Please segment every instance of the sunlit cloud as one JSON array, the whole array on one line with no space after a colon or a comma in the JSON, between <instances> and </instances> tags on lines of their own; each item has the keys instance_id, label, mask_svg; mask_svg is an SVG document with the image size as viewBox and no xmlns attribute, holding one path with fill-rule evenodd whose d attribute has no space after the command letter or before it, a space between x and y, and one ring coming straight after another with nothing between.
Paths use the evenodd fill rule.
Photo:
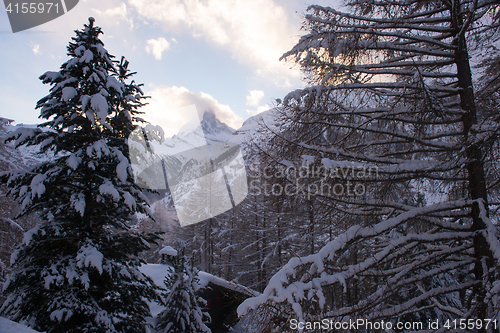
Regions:
<instances>
[{"instance_id":1,"label":"sunlit cloud","mask_svg":"<svg viewBox=\"0 0 500 333\"><path fill-rule=\"evenodd\" d=\"M115 17L129 24L131 31L134 27L134 23L132 17L130 17L129 13L128 13L126 4L123 2L117 7L109 8L104 11L101 11L97 9L91 9L95 12L108 18L113 17Z\"/></svg>"},{"instance_id":2,"label":"sunlit cloud","mask_svg":"<svg viewBox=\"0 0 500 333\"><path fill-rule=\"evenodd\" d=\"M272 0L205 0L128 0L129 5L137 10L146 22L156 21L162 24L166 30L189 31L192 36L205 39L228 50L232 56L242 64L252 66L256 75L268 78L275 84L279 86L290 86L290 79L299 77L299 71L289 70L289 65L279 61L279 57L293 46L299 33L296 27L289 22L284 8L278 5Z\"/></svg>"},{"instance_id":3,"label":"sunlit cloud","mask_svg":"<svg viewBox=\"0 0 500 333\"><path fill-rule=\"evenodd\" d=\"M170 47L170 44L165 38L161 37L156 40L155 39L151 39L147 40L146 52L150 54L152 53L157 60L161 60L163 52L167 51Z\"/></svg>"},{"instance_id":4,"label":"sunlit cloud","mask_svg":"<svg viewBox=\"0 0 500 333\"><path fill-rule=\"evenodd\" d=\"M264 104L266 105L261 105L252 110L248 109L246 110L248 114L249 114L252 116L256 115L265 111L267 111L273 107L268 104Z\"/></svg>"},{"instance_id":5,"label":"sunlit cloud","mask_svg":"<svg viewBox=\"0 0 500 333\"><path fill-rule=\"evenodd\" d=\"M221 103L212 96L206 93L191 92L186 87L168 86L153 86L148 93L151 97L148 101L148 105L142 108L145 113L144 118L152 124L162 126L166 136L171 136L178 133L179 129L189 121L191 120L181 109L194 104L200 115L207 111L213 112L219 120L236 129L241 126L243 119L234 113L229 106Z\"/></svg>"},{"instance_id":6,"label":"sunlit cloud","mask_svg":"<svg viewBox=\"0 0 500 333\"><path fill-rule=\"evenodd\" d=\"M250 94L246 96L246 105L257 107L258 107L260 102L264 96L264 92L261 90L250 90L249 93Z\"/></svg>"},{"instance_id":7,"label":"sunlit cloud","mask_svg":"<svg viewBox=\"0 0 500 333\"><path fill-rule=\"evenodd\" d=\"M250 106L253 108L251 109L247 109L247 113L253 116L259 113L269 110L271 107L269 104L261 105L260 104L265 95L263 91L259 90L250 90L249 93L250 94L246 96L246 105Z\"/></svg>"}]
</instances>

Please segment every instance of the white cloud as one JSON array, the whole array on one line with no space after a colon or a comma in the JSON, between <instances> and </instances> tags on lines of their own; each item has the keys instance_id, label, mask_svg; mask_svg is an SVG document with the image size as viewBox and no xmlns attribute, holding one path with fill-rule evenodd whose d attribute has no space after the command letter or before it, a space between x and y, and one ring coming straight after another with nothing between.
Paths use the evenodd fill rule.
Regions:
<instances>
[{"instance_id":1,"label":"white cloud","mask_svg":"<svg viewBox=\"0 0 500 333\"><path fill-rule=\"evenodd\" d=\"M260 113L268 110L272 108L269 104L265 104L267 105L261 105L252 110L247 109L247 113L248 113L252 116L256 115Z\"/></svg>"},{"instance_id":2,"label":"white cloud","mask_svg":"<svg viewBox=\"0 0 500 333\"><path fill-rule=\"evenodd\" d=\"M241 117L237 116L228 105L222 104L209 94L192 92L185 87L167 86L154 86L148 94L152 97L148 101L148 105L141 109L146 112L143 117L155 125L160 125L164 129L166 136L171 136L178 133L179 129L190 120L188 115L180 109L194 104L200 114L206 111L213 111L219 120L236 129L240 127L243 121Z\"/></svg>"},{"instance_id":3,"label":"white cloud","mask_svg":"<svg viewBox=\"0 0 500 333\"><path fill-rule=\"evenodd\" d=\"M35 55L41 54L40 47L40 45L38 44L36 44L34 45L32 50Z\"/></svg>"},{"instance_id":4,"label":"white cloud","mask_svg":"<svg viewBox=\"0 0 500 333\"><path fill-rule=\"evenodd\" d=\"M254 108L253 110L247 109L247 114L248 112L252 116L268 110L272 107L268 104L262 105L260 105L261 100L263 99L265 95L263 91L259 90L250 90L248 95L246 97L246 105L250 106Z\"/></svg>"},{"instance_id":5,"label":"white cloud","mask_svg":"<svg viewBox=\"0 0 500 333\"><path fill-rule=\"evenodd\" d=\"M276 85L285 86L290 84L289 79L300 76L298 71L291 71L288 65L278 60L281 55L293 46L299 33L298 27L293 26L289 21L284 8L278 5L272 0L127 0L147 22L156 21L162 23L165 29L170 31L174 29L181 31L188 30L193 36L203 38L227 49L240 63L253 66L255 74L270 78Z\"/></svg>"},{"instance_id":6,"label":"white cloud","mask_svg":"<svg viewBox=\"0 0 500 333\"><path fill-rule=\"evenodd\" d=\"M128 15L126 3L122 2L119 7L109 8L104 11L102 11L93 8L92 10L97 13L100 14L109 19L111 17L117 17L122 20L126 22L130 25L130 29L131 31L134 27L133 19Z\"/></svg>"},{"instance_id":7,"label":"white cloud","mask_svg":"<svg viewBox=\"0 0 500 333\"><path fill-rule=\"evenodd\" d=\"M150 54L152 53L157 60L161 60L163 52L166 51L170 48L170 44L165 38L161 37L156 40L152 39L147 40L146 52Z\"/></svg>"},{"instance_id":8,"label":"white cloud","mask_svg":"<svg viewBox=\"0 0 500 333\"><path fill-rule=\"evenodd\" d=\"M249 92L250 94L246 96L246 105L257 107L258 107L260 102L264 96L264 92L260 90L250 90Z\"/></svg>"}]
</instances>

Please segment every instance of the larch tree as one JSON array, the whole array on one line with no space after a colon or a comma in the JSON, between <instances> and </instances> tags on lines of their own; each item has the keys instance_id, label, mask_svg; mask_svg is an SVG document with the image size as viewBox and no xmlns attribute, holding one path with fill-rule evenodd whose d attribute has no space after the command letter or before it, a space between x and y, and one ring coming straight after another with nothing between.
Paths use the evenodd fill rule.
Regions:
<instances>
[{"instance_id":1,"label":"larch tree","mask_svg":"<svg viewBox=\"0 0 500 333\"><path fill-rule=\"evenodd\" d=\"M317 199L349 219L347 229L313 255L292 259L272 278L261 296L246 301L239 308L239 314L248 313L258 326L264 323L258 319L274 317L265 323L278 331L292 330L287 322L291 317L306 322L328 319L337 322L360 319L373 322L406 322L422 323L422 327L412 327L406 330L434 330L428 323L439 319L439 331L498 331L500 279L500 244L498 238L498 98L498 49L492 46L499 38L500 19L498 2L491 0L451 0L429 1L345 0L346 11L315 5L309 7L304 26L307 32L283 58L292 59L300 65L311 83L309 87L291 92L283 99L284 117L289 132L281 137L281 142L297 152L317 157L320 182L328 191L317 193ZM357 180L363 184L364 191L345 192L347 182ZM481 65L490 77L475 78L472 64ZM365 174L370 167L377 171L376 180ZM488 49L488 57L483 63L481 51ZM489 93L475 95L474 86ZM366 326L357 326L355 330L371 330Z\"/></svg>"},{"instance_id":2,"label":"larch tree","mask_svg":"<svg viewBox=\"0 0 500 333\"><path fill-rule=\"evenodd\" d=\"M4 287L6 299L0 310L1 314L13 320L26 323L34 329L49 332L144 332L148 330L145 318L151 314L146 300L157 300L156 287L150 278L141 273L138 268L142 263L137 254L149 248L149 242L155 242L159 237L136 232L131 223L136 212L149 214L147 199L134 182L127 147L127 137L138 118L144 97L139 85L128 81L130 74L127 61L118 62L108 53L99 37L102 31L89 17L89 23L73 37L67 49L69 60L63 64L58 72L47 72L39 77L43 82L51 85L50 93L38 101L36 108L40 110L40 118L47 120L36 129L22 128L11 133L9 140L15 141L16 145L40 145L42 152L54 157L29 170L13 170L3 173L1 179L10 188L8 193L21 203L21 215L39 211L44 223L25 234L23 242L12 256L12 271Z\"/></svg>"}]
</instances>

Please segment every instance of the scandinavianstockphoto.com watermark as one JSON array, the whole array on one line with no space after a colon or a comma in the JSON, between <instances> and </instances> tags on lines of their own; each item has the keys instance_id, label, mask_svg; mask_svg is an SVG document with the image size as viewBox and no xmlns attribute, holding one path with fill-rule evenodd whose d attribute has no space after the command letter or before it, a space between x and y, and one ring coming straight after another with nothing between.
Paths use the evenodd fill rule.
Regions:
<instances>
[{"instance_id":1,"label":"scandinavianstockphoto.com watermark","mask_svg":"<svg viewBox=\"0 0 500 333\"><path fill-rule=\"evenodd\" d=\"M379 171L377 166L344 161L336 161L325 158L321 159L321 164L315 164L315 156L302 156L303 161L302 165L298 166L288 161L283 161L276 167L267 166L263 167L258 163L250 163L248 176L249 180L249 195L257 196L261 195L268 196L303 196L309 199L314 196L320 196L339 197L343 196L352 197L360 197L366 195L368 183L377 181L379 175Z\"/></svg>"},{"instance_id":2,"label":"scandinavianstockphoto.com watermark","mask_svg":"<svg viewBox=\"0 0 500 333\"><path fill-rule=\"evenodd\" d=\"M291 330L301 332L314 330L316 331L321 330L330 331L334 330L338 331L342 330L361 331L370 331L374 330L390 332L397 331L418 331L425 330L436 331L442 329L457 331L489 329L497 330L499 327L497 319L479 319L469 318L440 320L438 319L429 319L426 321L397 321L386 320L374 321L362 318L337 321L326 318L320 321L302 321L295 319L289 320L289 327Z\"/></svg>"}]
</instances>

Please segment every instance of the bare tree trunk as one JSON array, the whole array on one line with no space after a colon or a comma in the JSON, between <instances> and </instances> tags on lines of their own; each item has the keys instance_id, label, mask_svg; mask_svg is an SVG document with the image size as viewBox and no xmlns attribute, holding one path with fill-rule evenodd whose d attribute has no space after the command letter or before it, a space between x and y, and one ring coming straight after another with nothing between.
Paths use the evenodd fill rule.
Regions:
<instances>
[{"instance_id":1,"label":"bare tree trunk","mask_svg":"<svg viewBox=\"0 0 500 333\"><path fill-rule=\"evenodd\" d=\"M464 19L460 13L460 0L455 0L453 18L457 36L456 41L457 49L455 59L457 70L458 85L461 89L460 95L461 107L466 113L462 116L463 130L466 150L469 194L472 200L483 200L487 217L489 214L487 192L485 182L485 176L483 158L481 149L476 142L469 142L475 138L471 135L471 129L477 122L477 116L469 58L465 36L465 33L460 33L464 24ZM474 269L475 278L479 281L483 281L484 277L489 273L483 269L488 270L493 266L493 259L487 242L482 233L477 233L474 237L475 264ZM477 287L477 300L478 308L476 314L477 318L485 320L488 316L486 303L484 303L485 291L483 285ZM476 231L481 230L486 228L486 223L482 220L479 203L475 202L472 207L471 215L473 223L472 230ZM483 263L487 264L484 268Z\"/></svg>"}]
</instances>

